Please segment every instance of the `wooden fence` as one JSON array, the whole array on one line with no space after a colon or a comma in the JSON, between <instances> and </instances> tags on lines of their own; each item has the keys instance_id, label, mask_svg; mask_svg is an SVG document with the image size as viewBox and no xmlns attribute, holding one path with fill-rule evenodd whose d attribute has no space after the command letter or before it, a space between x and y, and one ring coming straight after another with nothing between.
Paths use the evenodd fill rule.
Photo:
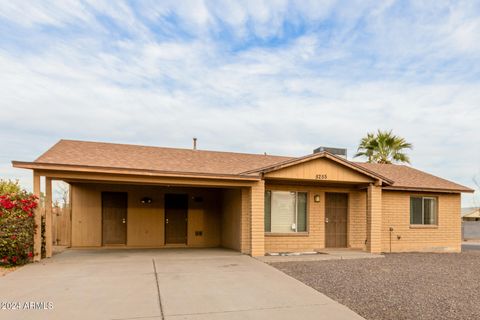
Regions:
<instances>
[{"instance_id":1,"label":"wooden fence","mask_svg":"<svg viewBox=\"0 0 480 320\"><path fill-rule=\"evenodd\" d=\"M480 238L480 221L463 221L462 224L462 239L465 240L479 240Z\"/></svg>"},{"instance_id":2,"label":"wooden fence","mask_svg":"<svg viewBox=\"0 0 480 320\"><path fill-rule=\"evenodd\" d=\"M71 211L69 207L63 207L65 208L57 207L52 207L52 233L53 245L64 246L70 246L70 237L71 227L70 220L71 222L70 215ZM45 214L45 208L40 208L41 212L44 217Z\"/></svg>"}]
</instances>

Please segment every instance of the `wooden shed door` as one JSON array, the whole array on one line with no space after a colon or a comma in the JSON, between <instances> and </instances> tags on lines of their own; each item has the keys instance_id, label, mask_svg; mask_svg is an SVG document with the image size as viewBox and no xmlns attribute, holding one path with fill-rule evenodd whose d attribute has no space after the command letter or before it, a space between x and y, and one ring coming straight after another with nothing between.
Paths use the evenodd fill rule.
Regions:
<instances>
[{"instance_id":1,"label":"wooden shed door","mask_svg":"<svg viewBox=\"0 0 480 320\"><path fill-rule=\"evenodd\" d=\"M103 245L111 245L126 244L126 235L127 203L127 193L117 192L102 192L102 219Z\"/></svg>"},{"instance_id":2,"label":"wooden shed door","mask_svg":"<svg viewBox=\"0 0 480 320\"><path fill-rule=\"evenodd\" d=\"M165 194L165 244L187 244L187 227L188 205L188 195L184 194Z\"/></svg>"},{"instance_id":3,"label":"wooden shed door","mask_svg":"<svg viewBox=\"0 0 480 320\"><path fill-rule=\"evenodd\" d=\"M348 202L348 194L342 193L326 193L325 199L325 246L328 248L343 248L347 247L347 224Z\"/></svg>"}]
</instances>

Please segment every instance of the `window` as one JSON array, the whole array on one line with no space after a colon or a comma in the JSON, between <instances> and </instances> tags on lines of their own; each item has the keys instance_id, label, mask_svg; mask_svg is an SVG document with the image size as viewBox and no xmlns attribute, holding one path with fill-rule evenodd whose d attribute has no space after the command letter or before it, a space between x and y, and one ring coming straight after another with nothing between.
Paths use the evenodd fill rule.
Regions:
<instances>
[{"instance_id":1,"label":"window","mask_svg":"<svg viewBox=\"0 0 480 320\"><path fill-rule=\"evenodd\" d=\"M305 232L307 231L307 193L303 192L277 191L266 191L265 198L265 232L280 233Z\"/></svg>"},{"instance_id":2,"label":"window","mask_svg":"<svg viewBox=\"0 0 480 320\"><path fill-rule=\"evenodd\" d=\"M437 199L433 197L411 197L410 206L410 224L421 225L437 225Z\"/></svg>"}]
</instances>

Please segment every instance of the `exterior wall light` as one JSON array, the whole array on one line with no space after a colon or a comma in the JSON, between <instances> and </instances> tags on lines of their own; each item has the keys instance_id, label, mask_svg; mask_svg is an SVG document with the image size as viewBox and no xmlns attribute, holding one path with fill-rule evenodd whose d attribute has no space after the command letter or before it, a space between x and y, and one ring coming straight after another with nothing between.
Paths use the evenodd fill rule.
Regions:
<instances>
[{"instance_id":1,"label":"exterior wall light","mask_svg":"<svg viewBox=\"0 0 480 320\"><path fill-rule=\"evenodd\" d=\"M148 197L145 197L143 198L139 201L143 204L150 204L154 201L152 199Z\"/></svg>"},{"instance_id":2,"label":"exterior wall light","mask_svg":"<svg viewBox=\"0 0 480 320\"><path fill-rule=\"evenodd\" d=\"M320 195L316 194L315 196L314 194L314 202L319 203L320 201Z\"/></svg>"}]
</instances>

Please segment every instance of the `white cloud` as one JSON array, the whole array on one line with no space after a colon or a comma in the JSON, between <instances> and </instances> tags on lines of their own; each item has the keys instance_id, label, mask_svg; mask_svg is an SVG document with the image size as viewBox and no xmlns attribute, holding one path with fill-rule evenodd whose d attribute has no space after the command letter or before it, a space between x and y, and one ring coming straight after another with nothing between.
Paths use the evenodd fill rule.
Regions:
<instances>
[{"instance_id":1,"label":"white cloud","mask_svg":"<svg viewBox=\"0 0 480 320\"><path fill-rule=\"evenodd\" d=\"M50 6L39 4L26 8L10 3L0 9L0 23L18 25L34 39L42 39L44 46L29 47L30 40L13 35L7 40L0 40L0 133L0 176L19 177L27 184L31 174L10 168L9 160L32 160L60 138L138 143L169 146L190 147L191 137L198 136L200 148L209 149L301 155L320 145L348 147L351 155L362 135L378 128L392 129L415 145L411 158L416 167L473 187L472 177L479 172L480 138L478 134L480 90L477 61L480 51L478 44L469 44L477 38L478 19L460 6L448 10L416 7L414 16L402 15L398 2L390 2L379 8L375 3L354 2L347 7L332 2L320 7L319 2L252 2L242 5L237 2L146 2L134 8L120 2L54 4ZM108 16L121 28L124 36L112 37L113 28L98 20L98 14ZM285 22L305 25L302 34L291 34L284 26ZM65 34L47 34L39 25L54 25ZM225 28L232 31L232 38L218 36ZM82 31L68 29L84 22ZM172 14L177 15L177 21L167 21ZM471 197L466 197L465 204L471 203Z\"/></svg>"},{"instance_id":2,"label":"white cloud","mask_svg":"<svg viewBox=\"0 0 480 320\"><path fill-rule=\"evenodd\" d=\"M73 0L63 0L65 1L43 2L2 1L0 8L0 16L4 19L9 20L19 25L27 27L31 27L38 24L45 25L50 25L60 27L77 20L83 23L91 23L93 22L91 14L87 11L85 7L81 2Z\"/></svg>"}]
</instances>

